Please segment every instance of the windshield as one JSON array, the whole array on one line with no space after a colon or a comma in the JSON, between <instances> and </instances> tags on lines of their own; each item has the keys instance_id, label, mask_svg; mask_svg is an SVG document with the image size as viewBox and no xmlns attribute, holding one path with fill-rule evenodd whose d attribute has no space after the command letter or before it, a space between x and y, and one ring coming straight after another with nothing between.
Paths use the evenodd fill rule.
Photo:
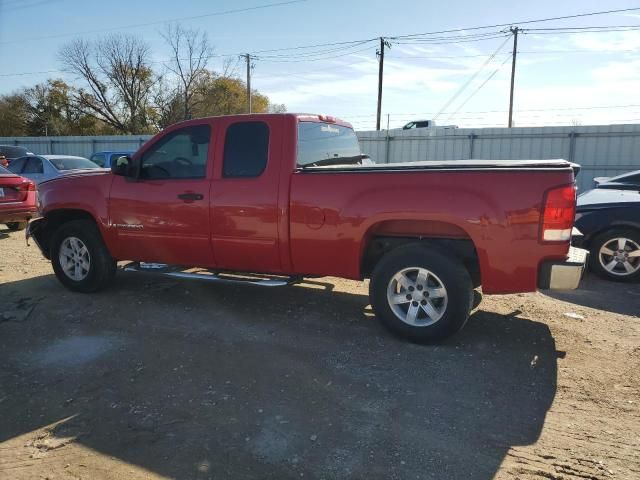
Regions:
<instances>
[{"instance_id":1,"label":"windshield","mask_svg":"<svg viewBox=\"0 0 640 480\"><path fill-rule=\"evenodd\" d=\"M14 175L14 174L2 166L0 166L0 175Z\"/></svg>"},{"instance_id":2,"label":"windshield","mask_svg":"<svg viewBox=\"0 0 640 480\"><path fill-rule=\"evenodd\" d=\"M316 122L299 122L298 131L298 143L297 162L298 166L303 166L320 163L331 164L339 163L340 159L355 159L360 160L360 148L356 134L351 128L338 125Z\"/></svg>"},{"instance_id":3,"label":"windshield","mask_svg":"<svg viewBox=\"0 0 640 480\"><path fill-rule=\"evenodd\" d=\"M56 169L61 170L89 169L95 169L100 167L94 163L87 159L83 158L63 157L55 158L49 159Z\"/></svg>"}]
</instances>

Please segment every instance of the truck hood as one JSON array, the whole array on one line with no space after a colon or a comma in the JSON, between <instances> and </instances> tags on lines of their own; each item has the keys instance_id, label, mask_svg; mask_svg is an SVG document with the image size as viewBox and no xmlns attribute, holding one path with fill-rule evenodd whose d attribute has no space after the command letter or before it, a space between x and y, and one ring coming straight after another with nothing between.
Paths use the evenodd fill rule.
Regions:
<instances>
[{"instance_id":1,"label":"truck hood","mask_svg":"<svg viewBox=\"0 0 640 480\"><path fill-rule=\"evenodd\" d=\"M595 188L579 195L577 202L577 212L583 211L607 208L638 206L640 207L640 192L636 190L624 190Z\"/></svg>"}]
</instances>

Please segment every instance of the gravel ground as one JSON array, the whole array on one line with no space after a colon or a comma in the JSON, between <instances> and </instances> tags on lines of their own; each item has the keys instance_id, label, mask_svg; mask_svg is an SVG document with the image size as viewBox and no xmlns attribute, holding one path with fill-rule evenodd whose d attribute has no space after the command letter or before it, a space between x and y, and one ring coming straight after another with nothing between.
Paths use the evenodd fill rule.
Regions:
<instances>
[{"instance_id":1,"label":"gravel ground","mask_svg":"<svg viewBox=\"0 0 640 480\"><path fill-rule=\"evenodd\" d=\"M378 325L367 303L366 284L331 278L284 289L266 289L170 280L152 275L119 273L112 289L96 295L73 294L60 286L35 247L26 248L22 234L0 230L0 479L137 479L141 478L216 479L356 478L379 479L640 479L640 284L615 284L588 277L580 291L550 297L539 293L485 298L461 333L440 346L417 346L393 338Z\"/></svg>"}]
</instances>

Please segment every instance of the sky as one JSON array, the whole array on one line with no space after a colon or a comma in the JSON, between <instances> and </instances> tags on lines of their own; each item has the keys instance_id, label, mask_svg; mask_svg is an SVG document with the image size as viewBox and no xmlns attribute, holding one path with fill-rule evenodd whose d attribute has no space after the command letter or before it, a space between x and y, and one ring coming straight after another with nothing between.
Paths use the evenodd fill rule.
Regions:
<instances>
[{"instance_id":1,"label":"sky","mask_svg":"<svg viewBox=\"0 0 640 480\"><path fill-rule=\"evenodd\" d=\"M530 20L606 10L640 8L640 2L616 0L515 1L462 1L300 0L135 0L0 0L0 95L52 78L61 78L73 84L79 80L60 70L59 49L73 38L97 39L110 33L124 32L140 36L152 47L154 66L161 68L170 55L160 33L167 24L179 20L183 26L206 31L218 57L211 58L210 67L220 71L224 60L233 62L239 76L245 72L239 53L255 54L252 85L274 103L284 103L288 111L320 113L341 117L362 131L375 128L378 77L377 41L303 48L312 45L363 40L463 28L457 33L415 37L429 40L390 39L391 47L385 49L382 126L396 128L415 119L435 119L438 124L453 124L463 127L506 126L510 87L512 36L500 33L505 27L475 31L474 27L499 24L514 24ZM521 25L525 30L519 35L515 83L514 126L579 125L640 122L640 10L636 11ZM533 28L620 26L637 25L638 30L572 33L540 32ZM487 33L487 38L450 37Z\"/></svg>"}]
</instances>

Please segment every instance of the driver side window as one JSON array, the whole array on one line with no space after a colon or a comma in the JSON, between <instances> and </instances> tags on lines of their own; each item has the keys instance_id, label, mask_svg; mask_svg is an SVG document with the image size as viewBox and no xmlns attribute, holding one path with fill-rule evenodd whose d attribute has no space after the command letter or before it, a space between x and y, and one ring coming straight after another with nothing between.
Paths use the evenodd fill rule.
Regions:
<instances>
[{"instance_id":1,"label":"driver side window","mask_svg":"<svg viewBox=\"0 0 640 480\"><path fill-rule=\"evenodd\" d=\"M145 179L199 178L205 178L211 132L209 125L198 125L177 130L166 136L150 147L142 156L140 178Z\"/></svg>"}]
</instances>

